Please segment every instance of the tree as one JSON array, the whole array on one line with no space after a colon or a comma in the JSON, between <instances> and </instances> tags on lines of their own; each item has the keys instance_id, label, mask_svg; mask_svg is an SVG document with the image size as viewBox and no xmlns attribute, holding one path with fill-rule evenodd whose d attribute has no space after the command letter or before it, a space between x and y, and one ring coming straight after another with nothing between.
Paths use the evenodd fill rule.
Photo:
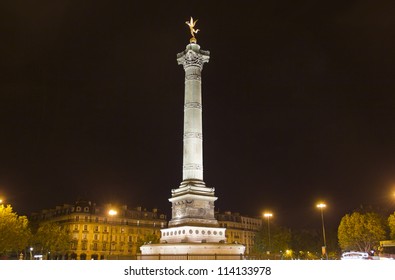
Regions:
<instances>
[{"instance_id":1,"label":"tree","mask_svg":"<svg viewBox=\"0 0 395 280\"><path fill-rule=\"evenodd\" d=\"M275 225L277 224L272 224L270 228L270 245L269 242L269 233L268 228L264 226L256 233L254 242L254 246L252 252L254 255L262 257L267 257L268 250L274 254L280 254L280 252L284 252L290 248L291 237L291 233L288 229Z\"/></svg>"},{"instance_id":2,"label":"tree","mask_svg":"<svg viewBox=\"0 0 395 280\"><path fill-rule=\"evenodd\" d=\"M267 241L267 233L264 232L263 227L257 232L256 232L254 240L254 245L252 249L252 254L258 256L262 255L266 250L267 244L266 239Z\"/></svg>"},{"instance_id":3,"label":"tree","mask_svg":"<svg viewBox=\"0 0 395 280\"><path fill-rule=\"evenodd\" d=\"M274 253L275 252L284 252L290 248L291 238L291 231L288 229L281 227L274 227L273 234L271 240L271 247Z\"/></svg>"},{"instance_id":4,"label":"tree","mask_svg":"<svg viewBox=\"0 0 395 280\"><path fill-rule=\"evenodd\" d=\"M68 249L70 245L71 239L70 235L66 229L62 228L59 224L55 223L46 223L39 226L37 231L33 238L34 246L39 252L40 250L42 254L47 256L47 259L51 258L51 256L57 257L63 255Z\"/></svg>"},{"instance_id":5,"label":"tree","mask_svg":"<svg viewBox=\"0 0 395 280\"><path fill-rule=\"evenodd\" d=\"M338 228L338 234L339 244L342 250L355 250L364 252L368 252L375 248L379 245L379 241L385 239L386 235L385 226L382 218L376 213L372 212L364 213L355 212L350 215L348 214L343 217Z\"/></svg>"},{"instance_id":6,"label":"tree","mask_svg":"<svg viewBox=\"0 0 395 280\"><path fill-rule=\"evenodd\" d=\"M18 216L17 213L13 212L12 207L9 205L5 206L0 204L0 255L8 256L12 253L17 254L28 246L31 235L30 230L28 226L28 220L26 216Z\"/></svg>"},{"instance_id":7,"label":"tree","mask_svg":"<svg viewBox=\"0 0 395 280\"><path fill-rule=\"evenodd\" d=\"M317 229L297 229L292 231L292 238L291 247L294 252L295 258L300 259L307 259L309 260L322 258L323 234L320 229L316 228ZM337 235L337 228L335 229L327 226L326 231L326 248L328 255L328 259L338 259L339 255L339 251Z\"/></svg>"},{"instance_id":8,"label":"tree","mask_svg":"<svg viewBox=\"0 0 395 280\"><path fill-rule=\"evenodd\" d=\"M394 214L392 214L389 216L388 221L390 232L390 237L391 239L395 239L395 211Z\"/></svg>"},{"instance_id":9,"label":"tree","mask_svg":"<svg viewBox=\"0 0 395 280\"><path fill-rule=\"evenodd\" d=\"M292 231L292 236L291 247L294 252L297 259L319 259L321 255L322 238L321 234L318 230L306 229L298 229Z\"/></svg>"}]
</instances>

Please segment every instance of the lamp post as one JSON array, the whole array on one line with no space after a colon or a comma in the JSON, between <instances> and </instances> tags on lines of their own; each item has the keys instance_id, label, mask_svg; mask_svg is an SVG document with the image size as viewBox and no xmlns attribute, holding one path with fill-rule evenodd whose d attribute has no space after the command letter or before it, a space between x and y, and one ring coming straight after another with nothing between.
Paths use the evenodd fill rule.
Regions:
<instances>
[{"instance_id":1,"label":"lamp post","mask_svg":"<svg viewBox=\"0 0 395 280\"><path fill-rule=\"evenodd\" d=\"M268 228L268 249L267 254L270 254L271 249L271 245L270 230L270 218L274 215L271 213L264 213L264 217L267 218Z\"/></svg>"},{"instance_id":2,"label":"lamp post","mask_svg":"<svg viewBox=\"0 0 395 280\"><path fill-rule=\"evenodd\" d=\"M110 242L109 255L111 255L112 251L112 220L110 220ZM117 215L117 211L113 209L111 209L108 211L108 215L111 217L113 217Z\"/></svg>"},{"instance_id":3,"label":"lamp post","mask_svg":"<svg viewBox=\"0 0 395 280\"><path fill-rule=\"evenodd\" d=\"M322 248L322 255L325 256L326 259L328 259L328 256L326 248L326 238L325 231L324 218L323 211L325 207L326 209L326 204L321 202L322 203L317 204L317 208L319 208L321 212L321 218L322 226L323 238L324 246Z\"/></svg>"}]
</instances>

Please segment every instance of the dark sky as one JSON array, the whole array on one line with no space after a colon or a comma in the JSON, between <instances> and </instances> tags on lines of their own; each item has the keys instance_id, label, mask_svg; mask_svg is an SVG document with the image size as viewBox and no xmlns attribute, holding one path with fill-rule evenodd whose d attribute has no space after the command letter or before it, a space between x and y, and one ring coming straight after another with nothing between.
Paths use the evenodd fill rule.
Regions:
<instances>
[{"instance_id":1,"label":"dark sky","mask_svg":"<svg viewBox=\"0 0 395 280\"><path fill-rule=\"evenodd\" d=\"M296 1L292 0L244 1L83 1L49 0L23 1L13 0L0 2L0 191L20 214L73 202L82 195L98 203L114 202L150 208L156 207L169 214L171 189L178 187L182 177L182 154L184 71L176 62L176 54L184 50L189 41L190 34L185 22L192 16L198 19L198 42L202 49L211 51L210 61L203 69L204 178L207 186L216 188L216 208L256 216L266 209L272 210L277 221L286 226L298 225L308 227L320 226L320 215L314 204L321 198L329 204L325 216L329 224L337 225L343 215L362 205L376 205L393 212L395 203L390 196L395 182L395 1L352 1Z\"/></svg>"}]
</instances>

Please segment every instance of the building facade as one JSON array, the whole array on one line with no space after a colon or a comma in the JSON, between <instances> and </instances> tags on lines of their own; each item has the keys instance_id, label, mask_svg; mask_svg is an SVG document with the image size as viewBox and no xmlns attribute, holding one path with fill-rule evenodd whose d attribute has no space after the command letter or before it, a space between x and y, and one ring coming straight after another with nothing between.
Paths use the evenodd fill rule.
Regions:
<instances>
[{"instance_id":1,"label":"building facade","mask_svg":"<svg viewBox=\"0 0 395 280\"><path fill-rule=\"evenodd\" d=\"M46 209L31 215L30 220L33 224L40 225L46 223L57 223L69 233L71 239L69 249L61 257L65 259L134 259L139 252L139 247L146 242L160 238L160 229L167 227L166 215L158 213L157 208L151 211L138 207L134 209L130 209L125 205L121 206L109 205L98 206L90 201L78 201L74 204L65 204L52 209Z\"/></svg>"},{"instance_id":2,"label":"building facade","mask_svg":"<svg viewBox=\"0 0 395 280\"><path fill-rule=\"evenodd\" d=\"M226 228L226 235L227 243L236 243L245 245L245 255L249 255L252 251L254 244L256 234L262 227L262 218L254 218L246 216L243 216L238 213L234 213L227 211L223 213L216 213L216 219L218 220L220 227Z\"/></svg>"}]
</instances>

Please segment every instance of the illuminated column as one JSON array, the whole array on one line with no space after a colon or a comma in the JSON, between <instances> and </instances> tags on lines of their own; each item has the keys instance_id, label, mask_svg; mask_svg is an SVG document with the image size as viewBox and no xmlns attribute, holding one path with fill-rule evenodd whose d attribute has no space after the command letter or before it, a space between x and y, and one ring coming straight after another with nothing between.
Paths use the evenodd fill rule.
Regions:
<instances>
[{"instance_id":1,"label":"illuminated column","mask_svg":"<svg viewBox=\"0 0 395 280\"><path fill-rule=\"evenodd\" d=\"M218 198L214 196L214 188L210 188L206 186L203 180L203 144L202 121L201 73L204 63L209 61L209 52L201 50L199 45L195 43L190 43L183 52L177 55L178 64L183 65L185 72L185 89L184 112L183 154L183 180L178 188L172 190L172 196L169 200L172 204L172 219L169 223L169 227L182 226L203 226L218 227L219 225L214 214L214 201Z\"/></svg>"},{"instance_id":2,"label":"illuminated column","mask_svg":"<svg viewBox=\"0 0 395 280\"><path fill-rule=\"evenodd\" d=\"M187 46L185 51L177 55L178 64L182 64L185 71L185 89L184 112L183 154L183 181L194 180L199 181L203 181L203 144L202 121L202 108L201 85L201 73L204 63L209 61L209 52L201 50L199 44L192 43Z\"/></svg>"}]
</instances>

